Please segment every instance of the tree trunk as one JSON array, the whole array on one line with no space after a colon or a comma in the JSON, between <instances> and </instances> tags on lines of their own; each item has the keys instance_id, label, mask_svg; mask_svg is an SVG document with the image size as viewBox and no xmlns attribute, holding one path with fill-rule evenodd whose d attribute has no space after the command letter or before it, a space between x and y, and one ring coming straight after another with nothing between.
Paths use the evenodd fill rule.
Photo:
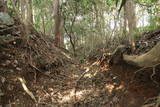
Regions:
<instances>
[{"instance_id":1,"label":"tree trunk","mask_svg":"<svg viewBox=\"0 0 160 107\"><path fill-rule=\"evenodd\" d=\"M22 21L25 22L26 20L25 13L26 15L26 11L25 7L26 9L26 4L25 0L20 0L21 15Z\"/></svg>"},{"instance_id":2,"label":"tree trunk","mask_svg":"<svg viewBox=\"0 0 160 107\"><path fill-rule=\"evenodd\" d=\"M124 36L126 36L127 32L127 18L126 14L127 16L126 12L127 8L126 10L126 6L124 6L124 18L122 19L124 19L123 32Z\"/></svg>"},{"instance_id":3,"label":"tree trunk","mask_svg":"<svg viewBox=\"0 0 160 107\"><path fill-rule=\"evenodd\" d=\"M26 30L25 29L26 33L27 35L31 33L32 32L33 24L32 26L33 22L33 15L32 4L32 0L25 0L26 2L26 8L27 6L26 11L27 9L26 16L26 20L24 21L26 26L26 29L25 27Z\"/></svg>"},{"instance_id":4,"label":"tree trunk","mask_svg":"<svg viewBox=\"0 0 160 107\"><path fill-rule=\"evenodd\" d=\"M28 25L33 24L33 15L32 4L32 0L27 0L27 4L26 2L27 6L27 23Z\"/></svg>"},{"instance_id":5,"label":"tree trunk","mask_svg":"<svg viewBox=\"0 0 160 107\"><path fill-rule=\"evenodd\" d=\"M46 35L45 22L45 16L43 15L41 15L42 25L43 34Z\"/></svg>"},{"instance_id":6,"label":"tree trunk","mask_svg":"<svg viewBox=\"0 0 160 107\"><path fill-rule=\"evenodd\" d=\"M7 12L7 1L5 0L0 0L0 12Z\"/></svg>"},{"instance_id":7,"label":"tree trunk","mask_svg":"<svg viewBox=\"0 0 160 107\"><path fill-rule=\"evenodd\" d=\"M20 0L13 0L14 3L16 8L19 9L20 5Z\"/></svg>"},{"instance_id":8,"label":"tree trunk","mask_svg":"<svg viewBox=\"0 0 160 107\"><path fill-rule=\"evenodd\" d=\"M57 0L54 2L54 13L55 27L54 31L55 35L55 46L59 47L63 47L64 45L64 41L63 32L64 18L63 20L62 15L60 7L60 2L61 1Z\"/></svg>"},{"instance_id":9,"label":"tree trunk","mask_svg":"<svg viewBox=\"0 0 160 107\"><path fill-rule=\"evenodd\" d=\"M135 5L134 0L127 0L127 1L124 8L125 10L125 15L126 17L125 21L127 18L128 24L128 28L129 32L128 36L129 34L129 40L130 44L134 47L135 43L134 42L134 31L136 27L136 22L135 9Z\"/></svg>"}]
</instances>

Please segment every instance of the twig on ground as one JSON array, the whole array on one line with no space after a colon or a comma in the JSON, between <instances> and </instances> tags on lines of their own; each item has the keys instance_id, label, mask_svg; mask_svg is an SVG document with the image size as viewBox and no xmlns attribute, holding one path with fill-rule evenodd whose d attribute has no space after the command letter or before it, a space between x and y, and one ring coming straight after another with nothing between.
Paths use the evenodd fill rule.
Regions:
<instances>
[{"instance_id":1,"label":"twig on ground","mask_svg":"<svg viewBox=\"0 0 160 107\"><path fill-rule=\"evenodd\" d=\"M148 68L152 68L153 73L152 73L150 77L153 82L157 84L158 84L158 82L154 80L153 81L153 77L156 73L155 74L155 69L159 64L160 66L160 63L158 63L152 66L146 67L141 68L134 72L135 74L131 79L129 83L128 84L128 85L134 82L134 78L135 78L137 73L144 70Z\"/></svg>"},{"instance_id":2,"label":"twig on ground","mask_svg":"<svg viewBox=\"0 0 160 107\"><path fill-rule=\"evenodd\" d=\"M153 76L156 75L156 67L153 67L153 72L151 76L150 77L153 82L158 85L159 83L153 79Z\"/></svg>"},{"instance_id":3,"label":"twig on ground","mask_svg":"<svg viewBox=\"0 0 160 107\"><path fill-rule=\"evenodd\" d=\"M159 107L160 101L160 96L156 96L158 97L153 97L148 99L145 101L143 106L141 107L151 107L156 106L154 107ZM150 101L154 101L152 103L146 104Z\"/></svg>"},{"instance_id":4,"label":"twig on ground","mask_svg":"<svg viewBox=\"0 0 160 107\"><path fill-rule=\"evenodd\" d=\"M152 104L148 104L141 106L144 107L151 107L155 106L155 103L150 103Z\"/></svg>"},{"instance_id":5,"label":"twig on ground","mask_svg":"<svg viewBox=\"0 0 160 107\"><path fill-rule=\"evenodd\" d=\"M156 107L159 107L160 103L160 94L157 98L156 105Z\"/></svg>"},{"instance_id":6,"label":"twig on ground","mask_svg":"<svg viewBox=\"0 0 160 107\"><path fill-rule=\"evenodd\" d=\"M135 74L143 70L148 68L152 68L152 72L153 72L150 77L152 81L158 85L158 82L153 79L153 76L156 75L156 71L155 71L157 66L160 65L160 63L156 63L158 64L152 65L154 66L144 67L134 72ZM135 75L133 78L134 80Z\"/></svg>"},{"instance_id":7,"label":"twig on ground","mask_svg":"<svg viewBox=\"0 0 160 107\"><path fill-rule=\"evenodd\" d=\"M25 83L26 83L24 79L20 77L18 77L19 82L20 81L23 88L26 93L36 102L38 101L36 99L32 92L28 89Z\"/></svg>"},{"instance_id":8,"label":"twig on ground","mask_svg":"<svg viewBox=\"0 0 160 107\"><path fill-rule=\"evenodd\" d=\"M160 65L160 63L157 63L157 64L150 66L141 68L133 73L137 74L136 73L141 71L147 68L152 68L157 66Z\"/></svg>"},{"instance_id":9,"label":"twig on ground","mask_svg":"<svg viewBox=\"0 0 160 107\"><path fill-rule=\"evenodd\" d=\"M135 73L135 74L147 68L150 68L148 67L145 67L141 68L133 73Z\"/></svg>"}]
</instances>

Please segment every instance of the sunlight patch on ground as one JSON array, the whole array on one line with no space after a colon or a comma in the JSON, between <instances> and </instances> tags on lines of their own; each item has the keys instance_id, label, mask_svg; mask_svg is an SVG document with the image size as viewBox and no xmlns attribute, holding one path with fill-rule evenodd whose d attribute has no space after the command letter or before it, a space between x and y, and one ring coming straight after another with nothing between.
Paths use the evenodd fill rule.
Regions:
<instances>
[{"instance_id":1,"label":"sunlight patch on ground","mask_svg":"<svg viewBox=\"0 0 160 107\"><path fill-rule=\"evenodd\" d=\"M79 76L80 75L72 74L72 78L78 78Z\"/></svg>"},{"instance_id":2,"label":"sunlight patch on ground","mask_svg":"<svg viewBox=\"0 0 160 107\"><path fill-rule=\"evenodd\" d=\"M109 93L113 93L112 92L115 87L113 84L106 84L105 88L106 88Z\"/></svg>"},{"instance_id":3,"label":"sunlight patch on ground","mask_svg":"<svg viewBox=\"0 0 160 107\"><path fill-rule=\"evenodd\" d=\"M75 100L75 96L76 96L76 99L80 100L84 98L85 98L86 95L92 92L92 90L85 90L77 91L75 95L75 91L74 89L70 90L69 90L68 94L64 95L62 95L61 100L58 102L62 104L68 102L73 102Z\"/></svg>"},{"instance_id":4,"label":"sunlight patch on ground","mask_svg":"<svg viewBox=\"0 0 160 107\"><path fill-rule=\"evenodd\" d=\"M85 78L92 78L94 76L92 74L88 73L89 74L85 74L84 77Z\"/></svg>"},{"instance_id":5,"label":"sunlight patch on ground","mask_svg":"<svg viewBox=\"0 0 160 107\"><path fill-rule=\"evenodd\" d=\"M124 89L124 85L122 84L115 89L117 90Z\"/></svg>"},{"instance_id":6,"label":"sunlight patch on ground","mask_svg":"<svg viewBox=\"0 0 160 107\"><path fill-rule=\"evenodd\" d=\"M106 88L109 93L112 93L113 90L121 90L125 88L123 84L122 84L117 87L116 88L115 84L106 84L105 88Z\"/></svg>"}]
</instances>

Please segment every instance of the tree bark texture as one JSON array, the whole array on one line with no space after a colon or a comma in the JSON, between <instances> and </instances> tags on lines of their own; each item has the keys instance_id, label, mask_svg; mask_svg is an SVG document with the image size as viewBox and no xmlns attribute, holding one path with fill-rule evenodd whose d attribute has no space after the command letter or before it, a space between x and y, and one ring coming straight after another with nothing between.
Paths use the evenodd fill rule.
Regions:
<instances>
[{"instance_id":1,"label":"tree bark texture","mask_svg":"<svg viewBox=\"0 0 160 107\"><path fill-rule=\"evenodd\" d=\"M158 64L160 64L160 42L158 43L156 43L158 44L154 46L151 50L146 53L139 55L129 55L123 54L125 51L125 46L119 46L115 51L112 56L111 60L110 61L110 65L120 64L123 61L131 65L133 65L139 67L150 67L154 66Z\"/></svg>"},{"instance_id":2,"label":"tree bark texture","mask_svg":"<svg viewBox=\"0 0 160 107\"><path fill-rule=\"evenodd\" d=\"M7 10L7 0L0 0L0 12L6 12Z\"/></svg>"},{"instance_id":3,"label":"tree bark texture","mask_svg":"<svg viewBox=\"0 0 160 107\"><path fill-rule=\"evenodd\" d=\"M128 24L129 35L128 33L129 37L129 40L130 44L134 45L134 31L136 27L136 21L135 10L136 6L135 5L134 0L127 0L126 5L125 3L124 9L125 19L123 20L127 20ZM126 22L125 23L126 25Z\"/></svg>"},{"instance_id":4,"label":"tree bark texture","mask_svg":"<svg viewBox=\"0 0 160 107\"><path fill-rule=\"evenodd\" d=\"M55 46L59 47L63 47L64 45L64 41L63 32L64 18L63 20L62 15L60 7L60 0L56 0L55 2L54 0L54 15L55 25L54 29L55 37Z\"/></svg>"}]
</instances>

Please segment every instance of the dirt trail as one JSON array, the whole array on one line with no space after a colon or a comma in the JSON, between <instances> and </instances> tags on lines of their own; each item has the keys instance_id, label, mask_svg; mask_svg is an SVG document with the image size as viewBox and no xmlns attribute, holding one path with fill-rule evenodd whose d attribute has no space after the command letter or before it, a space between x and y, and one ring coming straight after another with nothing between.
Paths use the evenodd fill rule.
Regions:
<instances>
[{"instance_id":1,"label":"dirt trail","mask_svg":"<svg viewBox=\"0 0 160 107\"><path fill-rule=\"evenodd\" d=\"M46 46L44 41L40 39L32 39L28 42L24 42L23 39L14 37L8 40L2 39L0 42L0 105L11 105L11 107L75 107L141 107L147 100L147 103L153 102L152 98L158 96L160 90L159 86L160 80L158 77L160 77L159 68L156 68L156 75L151 76L153 73L151 69L143 70L135 74L134 72L139 69L126 64L122 64L110 67L108 66L107 61L100 63L97 61L90 63L79 64L66 58L63 54L57 54L61 51L57 51L56 48L51 47L51 49ZM23 88L21 83L18 79L18 77L24 78L25 82L24 83L30 91L35 96L36 102L27 93ZM86 72L84 76L84 72Z\"/></svg>"},{"instance_id":2,"label":"dirt trail","mask_svg":"<svg viewBox=\"0 0 160 107\"><path fill-rule=\"evenodd\" d=\"M153 73L151 69L143 70L136 74L133 72L139 69L125 64L109 67L106 61L102 64L97 62L80 64L73 61L64 55L58 48L54 47L52 42L45 36L39 33L33 28L30 36L26 36L24 31L22 29L24 26L19 23L17 24L22 26L21 27L13 30L15 34L19 35L14 35L9 32L10 36L5 35L9 33L4 30L1 34L0 41L0 105L12 107L141 107L146 100L148 104L149 103L154 101L151 98L158 96L159 88L160 78L159 68L157 67L155 71L156 75L152 75ZM24 89L25 85L33 96L29 95ZM22 78L26 81L22 83L18 78ZM12 32L12 28L10 31Z\"/></svg>"},{"instance_id":3,"label":"dirt trail","mask_svg":"<svg viewBox=\"0 0 160 107\"><path fill-rule=\"evenodd\" d=\"M79 79L82 75L85 70L87 69L88 65L80 65L70 64L72 65L68 65L64 68L59 68L58 72L60 73L56 75L51 73L49 77L43 76L45 75L40 75L37 79L36 83L30 82L28 81L31 85L30 88L38 100L38 107L67 107L111 107L118 104L119 100L117 92L121 90L121 88L123 88L120 84L120 82L115 75L108 71L108 69L104 70L100 68L100 67L96 65L91 68L90 69L79 81ZM30 99L23 100L25 99L19 99L20 101L19 102L23 101L27 101L28 103L25 102L25 106L24 104L20 104L19 107L26 106L24 107L32 106L32 107L36 106L30 98ZM30 76L31 77L32 74L28 74L30 75L27 75L26 79L27 81Z\"/></svg>"},{"instance_id":4,"label":"dirt trail","mask_svg":"<svg viewBox=\"0 0 160 107\"><path fill-rule=\"evenodd\" d=\"M133 82L132 84L128 85L132 76L129 72L132 68L127 66L124 72L124 66L111 68L110 70L106 64L103 68L97 65L92 66L88 72L79 80L77 84L77 81L90 64L85 64L81 65L77 64L70 64L63 67L58 68L55 74L55 71L48 74L50 75L38 74L35 82L35 78L33 73L26 73L24 76L27 83L27 86L34 95L37 100L36 104L27 93L22 89L21 85L18 81L17 85L13 79L14 85L10 86L9 84L8 87L12 87L13 89L7 91L11 93L7 93L8 97L4 100L9 100L10 103L12 103L12 107L68 107L140 107L144 102L146 100L157 95L159 91L154 87L156 86L153 82L147 83L150 80L142 81L141 80L142 84L139 84L139 82Z\"/></svg>"}]
</instances>

